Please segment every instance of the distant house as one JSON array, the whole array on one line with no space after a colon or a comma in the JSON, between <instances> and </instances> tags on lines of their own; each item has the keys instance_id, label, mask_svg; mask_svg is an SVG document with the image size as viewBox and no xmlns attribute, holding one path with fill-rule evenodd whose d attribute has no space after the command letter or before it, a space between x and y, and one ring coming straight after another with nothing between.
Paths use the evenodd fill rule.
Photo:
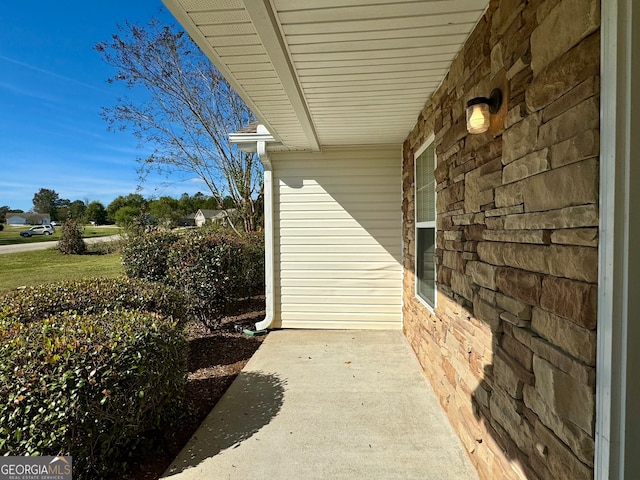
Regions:
<instances>
[{"instance_id":1,"label":"distant house","mask_svg":"<svg viewBox=\"0 0 640 480\"><path fill-rule=\"evenodd\" d=\"M180 226L195 226L196 224L195 220L196 214L194 213L195 214L190 214L181 218L180 222Z\"/></svg>"},{"instance_id":2,"label":"distant house","mask_svg":"<svg viewBox=\"0 0 640 480\"><path fill-rule=\"evenodd\" d=\"M194 219L196 226L202 226L207 223L217 223L222 225L226 225L229 213L233 210L215 210L199 209L196 213Z\"/></svg>"},{"instance_id":3,"label":"distant house","mask_svg":"<svg viewBox=\"0 0 640 480\"><path fill-rule=\"evenodd\" d=\"M27 224L27 220L23 214L15 214L7 213L6 219L6 223L9 225L23 225Z\"/></svg>"},{"instance_id":4,"label":"distant house","mask_svg":"<svg viewBox=\"0 0 640 480\"><path fill-rule=\"evenodd\" d=\"M11 225L17 226L24 225L45 225L51 223L50 215L48 214L27 213L15 212L6 212L6 224Z\"/></svg>"}]
</instances>

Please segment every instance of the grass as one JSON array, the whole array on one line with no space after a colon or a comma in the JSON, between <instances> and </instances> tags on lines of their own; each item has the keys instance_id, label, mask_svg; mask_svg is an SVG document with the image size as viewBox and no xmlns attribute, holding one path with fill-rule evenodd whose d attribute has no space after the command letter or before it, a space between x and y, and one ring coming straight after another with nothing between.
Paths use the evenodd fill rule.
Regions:
<instances>
[{"instance_id":1,"label":"grass","mask_svg":"<svg viewBox=\"0 0 640 480\"><path fill-rule=\"evenodd\" d=\"M0 294L21 286L31 286L64 280L71 280L89 277L115 277L124 274L120 253L101 255L97 254L81 255L62 255L56 250L49 249L36 251L0 255Z\"/></svg>"},{"instance_id":2,"label":"grass","mask_svg":"<svg viewBox=\"0 0 640 480\"><path fill-rule=\"evenodd\" d=\"M26 238L19 236L20 231L27 230L31 226L5 226L4 230L0 232L0 245L12 245L28 243L55 241L60 239L61 231L61 227L55 227L55 232L52 236L42 235L37 235ZM122 232L121 228L114 226L86 226L82 237L87 238L106 236L118 234Z\"/></svg>"}]
</instances>

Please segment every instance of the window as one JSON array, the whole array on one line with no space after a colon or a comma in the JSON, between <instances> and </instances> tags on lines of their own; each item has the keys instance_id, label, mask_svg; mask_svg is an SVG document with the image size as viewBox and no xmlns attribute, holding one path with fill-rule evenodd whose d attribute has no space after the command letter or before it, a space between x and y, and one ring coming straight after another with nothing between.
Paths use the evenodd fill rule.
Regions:
<instances>
[{"instance_id":1,"label":"window","mask_svg":"<svg viewBox=\"0 0 640 480\"><path fill-rule=\"evenodd\" d=\"M415 158L415 201L416 223L416 248L415 255L416 263L415 267L416 273L416 295L432 308L436 307L436 274L434 258L435 253L436 209L436 199L434 171L435 167L435 159L434 144L430 143L423 149L419 151Z\"/></svg>"}]
</instances>

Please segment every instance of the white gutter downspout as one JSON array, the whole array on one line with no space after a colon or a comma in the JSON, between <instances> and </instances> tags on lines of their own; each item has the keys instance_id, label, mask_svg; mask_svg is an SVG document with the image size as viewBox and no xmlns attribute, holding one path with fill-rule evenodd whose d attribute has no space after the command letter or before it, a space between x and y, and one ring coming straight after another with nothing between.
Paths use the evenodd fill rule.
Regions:
<instances>
[{"instance_id":1,"label":"white gutter downspout","mask_svg":"<svg viewBox=\"0 0 640 480\"><path fill-rule=\"evenodd\" d=\"M265 330L272 324L274 317L274 305L275 301L273 288L274 284L274 255L273 198L272 165L266 150L266 141L257 141L257 153L264 168L264 178L263 182L264 194L265 264L265 289L266 311L265 318L255 325L256 331Z\"/></svg>"}]
</instances>

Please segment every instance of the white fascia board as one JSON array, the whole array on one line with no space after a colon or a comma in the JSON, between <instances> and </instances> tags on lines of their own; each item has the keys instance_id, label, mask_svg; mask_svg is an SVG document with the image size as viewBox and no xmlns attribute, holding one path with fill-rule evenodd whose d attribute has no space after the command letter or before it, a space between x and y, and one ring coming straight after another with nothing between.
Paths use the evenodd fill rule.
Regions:
<instances>
[{"instance_id":1,"label":"white fascia board","mask_svg":"<svg viewBox=\"0 0 640 480\"><path fill-rule=\"evenodd\" d=\"M230 143L238 145L239 149L243 152L248 153L257 153L257 146L258 142L267 143L273 142L275 139L271 136L267 137L254 134L230 134L229 139ZM280 144L279 142L276 143Z\"/></svg>"},{"instance_id":2,"label":"white fascia board","mask_svg":"<svg viewBox=\"0 0 640 480\"><path fill-rule=\"evenodd\" d=\"M320 151L320 144L312 118L294 68L290 60L286 46L281 34L279 26L269 0L244 0L244 6L265 49L293 108L297 118L306 136L312 151Z\"/></svg>"}]
</instances>

